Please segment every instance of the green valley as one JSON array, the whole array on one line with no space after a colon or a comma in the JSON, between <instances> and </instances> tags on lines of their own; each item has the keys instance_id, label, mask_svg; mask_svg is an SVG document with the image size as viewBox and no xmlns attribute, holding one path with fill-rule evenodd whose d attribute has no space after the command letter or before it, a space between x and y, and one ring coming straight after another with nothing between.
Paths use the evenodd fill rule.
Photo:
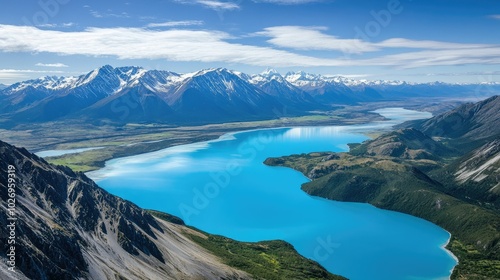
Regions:
<instances>
[{"instance_id":1,"label":"green valley","mask_svg":"<svg viewBox=\"0 0 500 280\"><path fill-rule=\"evenodd\" d=\"M270 158L265 161L266 165L290 167L301 172L312 180L302 186L303 190L312 195L342 201L370 203L380 208L402 212L426 219L448 230L453 235L448 247L460 260L452 275L452 279L500 279L500 210L498 206L499 194L497 187L499 183L499 135L494 126L498 118L498 112L491 115L491 109L500 107L500 98L494 97L473 105L468 104L455 109L470 118L461 123L470 127L460 127L460 137L431 137L416 129L410 128L397 130L360 144L351 145L350 153L329 153L325 152L286 156L277 158ZM477 134L470 137L466 131L472 128L490 132L481 134L483 138L478 139ZM425 123L439 123L434 119L450 124L441 114ZM440 128L427 126L426 130L436 131ZM467 150L463 147L474 147Z\"/></svg>"}]
</instances>

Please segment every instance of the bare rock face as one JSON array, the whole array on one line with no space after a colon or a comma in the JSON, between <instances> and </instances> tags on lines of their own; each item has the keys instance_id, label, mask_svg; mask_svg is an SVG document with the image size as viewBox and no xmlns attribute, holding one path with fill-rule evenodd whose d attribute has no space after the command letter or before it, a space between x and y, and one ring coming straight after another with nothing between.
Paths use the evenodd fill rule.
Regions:
<instances>
[{"instance_id":1,"label":"bare rock face","mask_svg":"<svg viewBox=\"0 0 500 280\"><path fill-rule=\"evenodd\" d=\"M481 182L488 178L495 179L495 184L490 191L500 191L496 190L500 184L500 139L496 139L478 148L471 152L466 159L462 160L460 165L455 173L457 181L462 184L468 181Z\"/></svg>"},{"instance_id":2,"label":"bare rock face","mask_svg":"<svg viewBox=\"0 0 500 280\"><path fill-rule=\"evenodd\" d=\"M134 204L112 195L99 187L82 173L75 173L68 168L59 166L53 166L24 149L20 149L0 141L0 194L2 198L7 198L10 191L15 190L15 208L11 208L7 203L2 203L1 208L2 216L15 216L15 273L3 272L1 279L27 278L32 279L183 279L237 279L248 278L245 273L235 270L223 264L215 257L180 233L189 229L181 226L158 220ZM11 245L6 242L1 242L1 258L4 266ZM13 185L6 184L10 173L15 173ZM0 228L5 229L8 223L7 219L0 219ZM9 233L1 230L2 240L7 240Z\"/></svg>"}]
</instances>

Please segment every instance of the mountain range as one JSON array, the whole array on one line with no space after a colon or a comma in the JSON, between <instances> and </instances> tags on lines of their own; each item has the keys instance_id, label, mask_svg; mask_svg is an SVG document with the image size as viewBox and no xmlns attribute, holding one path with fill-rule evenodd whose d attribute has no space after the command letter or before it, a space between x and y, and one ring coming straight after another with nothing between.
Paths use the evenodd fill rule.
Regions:
<instances>
[{"instance_id":1,"label":"mountain range","mask_svg":"<svg viewBox=\"0 0 500 280\"><path fill-rule=\"evenodd\" d=\"M106 192L83 174L62 166L55 166L21 148L17 148L0 141L0 161L6 164L0 165L0 190L2 197L9 197L9 170L14 170L16 231L16 273L10 274L6 261L1 262L0 279L152 279L160 277L166 279L342 279L330 274L315 262L303 258L288 244L278 241L251 244L232 241L219 236L213 236L184 226L182 220L164 213L148 211ZM409 123L405 127L357 145L351 145L350 153L315 153L267 159L266 164L293 167L312 179L301 187L309 194L342 201L368 202L378 207L403 212L427 219L449 231L453 235L448 247L460 260L452 275L452 279L496 279L500 277L497 267L500 262L500 133L497 128L500 97L494 96L477 103L469 103L427 120ZM90 82L99 77L99 71L76 79L54 79L45 82L55 88L86 81L89 97L111 90ZM190 82L185 84L193 94L199 94L199 85L211 83L210 76L218 78L228 70L209 70L214 76L204 74L189 76ZM3 241L0 259L7 261L8 243ZM13 209L5 202L0 209L7 215ZM7 228L8 219L0 219L0 227ZM233 73L228 77L242 79L242 73ZM225 94L225 88L218 88L213 94ZM1 239L8 240L7 232L2 230ZM237 90L249 89L250 81ZM169 79L178 79L180 75L171 74ZM254 84L262 78L254 75ZM135 68L130 68L131 72L123 77L130 77ZM266 94L272 97L272 86ZM273 260L269 263L263 254ZM114 86L121 84L122 78Z\"/></svg>"},{"instance_id":2,"label":"mountain range","mask_svg":"<svg viewBox=\"0 0 500 280\"><path fill-rule=\"evenodd\" d=\"M411 83L397 81L379 81L356 80L338 76L332 77L299 72L290 72L283 76L273 69L269 69L259 74L251 75L222 68L207 69L185 74L156 70L146 70L140 67L114 67L105 65L84 75L73 77L48 77L16 83L0 90L0 117L3 121L2 125L20 123L80 119L95 121L107 120L118 123L137 122L150 122L180 124L193 124L270 119L288 116L304 115L314 110L328 110L333 105L409 98L414 97L455 97L473 94L477 96L491 94L491 89L500 89L500 83L479 84Z\"/></svg>"}]
</instances>

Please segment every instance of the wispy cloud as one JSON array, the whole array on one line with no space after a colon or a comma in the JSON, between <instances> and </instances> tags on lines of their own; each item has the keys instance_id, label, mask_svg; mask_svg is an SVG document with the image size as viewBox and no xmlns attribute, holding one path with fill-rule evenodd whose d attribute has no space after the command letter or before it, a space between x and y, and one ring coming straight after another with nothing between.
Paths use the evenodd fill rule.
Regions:
<instances>
[{"instance_id":1,"label":"wispy cloud","mask_svg":"<svg viewBox=\"0 0 500 280\"><path fill-rule=\"evenodd\" d=\"M425 49L468 49L481 48L494 47L494 45L482 44L473 44L455 43L445 42L426 40L411 40L403 38L393 38L377 43L372 44L377 47L390 48L402 48Z\"/></svg>"},{"instance_id":2,"label":"wispy cloud","mask_svg":"<svg viewBox=\"0 0 500 280\"><path fill-rule=\"evenodd\" d=\"M306 67L313 66L388 66L402 68L411 68L442 65L485 64L500 64L500 47L495 45L460 44L429 41L416 41L399 38L387 40L379 43L366 42L355 39L340 39L334 36L322 34L323 29L300 28L286 29L300 31L294 37L307 36L299 40L286 36L273 36L271 43L281 48L277 48L237 43L230 33L210 30L171 29L161 30L142 28L91 28L81 31L66 31L44 30L31 26L0 25L0 51L9 52L31 52L40 53L44 52L65 55L112 56L122 59L163 59L174 61L213 62L236 63L259 66L287 67L294 66ZM355 50L373 51L382 48L414 48L417 44L419 51L408 51L395 54L385 55L375 53L364 59L348 59L339 55L339 58L321 57L316 51L309 55L295 53L293 49L305 49L312 48L311 40L323 49L342 52L348 49L350 43L354 42L358 46L350 51ZM283 29L264 29L263 33L269 34L276 31L283 31Z\"/></svg>"},{"instance_id":3,"label":"wispy cloud","mask_svg":"<svg viewBox=\"0 0 500 280\"><path fill-rule=\"evenodd\" d=\"M164 59L176 61L220 62L239 63L262 66L269 65L285 66L294 65L328 65L333 63L332 61L292 53L267 47L263 47L225 42L232 37L229 33L205 30L153 30L138 28L89 28L83 31L77 31L67 32L51 30L42 30L35 27L25 26L0 25L0 50L8 52L46 52L67 55L114 56L120 59Z\"/></svg>"},{"instance_id":4,"label":"wispy cloud","mask_svg":"<svg viewBox=\"0 0 500 280\"><path fill-rule=\"evenodd\" d=\"M44 71L40 70L22 69L0 69L0 73L63 73L63 71L55 70Z\"/></svg>"},{"instance_id":5,"label":"wispy cloud","mask_svg":"<svg viewBox=\"0 0 500 280\"><path fill-rule=\"evenodd\" d=\"M470 71L466 72L450 72L430 73L419 73L401 74L399 75L406 76L446 76L450 77L459 76L500 76L500 71Z\"/></svg>"},{"instance_id":6,"label":"wispy cloud","mask_svg":"<svg viewBox=\"0 0 500 280\"><path fill-rule=\"evenodd\" d=\"M109 8L106 12L94 10L90 5L85 5L82 7L86 9L89 11L90 15L96 18L130 18L130 15L126 12L117 13L110 9Z\"/></svg>"},{"instance_id":7,"label":"wispy cloud","mask_svg":"<svg viewBox=\"0 0 500 280\"><path fill-rule=\"evenodd\" d=\"M199 26L204 24L204 22L200 20L188 20L184 21L171 21L159 23L151 23L146 26L148 27L173 27L192 26Z\"/></svg>"},{"instance_id":8,"label":"wispy cloud","mask_svg":"<svg viewBox=\"0 0 500 280\"><path fill-rule=\"evenodd\" d=\"M500 75L500 71L474 71L476 72L472 72L454 73L433 73L425 74L428 76L487 76L491 75L493 76Z\"/></svg>"},{"instance_id":9,"label":"wispy cloud","mask_svg":"<svg viewBox=\"0 0 500 280\"><path fill-rule=\"evenodd\" d=\"M240 9L240 7L238 3L230 1L210 0L173 0L179 3L186 4L197 4L202 6L206 8L212 9L217 11L226 10L235 10Z\"/></svg>"},{"instance_id":10,"label":"wispy cloud","mask_svg":"<svg viewBox=\"0 0 500 280\"><path fill-rule=\"evenodd\" d=\"M130 16L127 12L117 13L105 12L101 12L93 10L90 10L90 13L93 17L98 18L130 18Z\"/></svg>"},{"instance_id":11,"label":"wispy cloud","mask_svg":"<svg viewBox=\"0 0 500 280\"><path fill-rule=\"evenodd\" d=\"M500 20L500 14L497 14L493 15L488 16L493 19Z\"/></svg>"},{"instance_id":12,"label":"wispy cloud","mask_svg":"<svg viewBox=\"0 0 500 280\"><path fill-rule=\"evenodd\" d=\"M370 43L357 39L342 39L335 36L328 35L322 32L327 29L324 27L314 27L292 26L278 26L274 27L269 27L260 32L254 33L255 36L271 37L267 42L275 46L285 48L303 50L325 50L340 51L346 53L360 53L379 50L379 48Z\"/></svg>"},{"instance_id":13,"label":"wispy cloud","mask_svg":"<svg viewBox=\"0 0 500 280\"><path fill-rule=\"evenodd\" d=\"M275 46L285 48L301 50L324 50L339 51L350 54L358 54L382 50L384 48L399 48L422 49L468 49L494 47L493 45L479 44L470 44L454 43L424 40L411 40L403 38L394 38L375 43L365 41L358 39L343 39L325 33L326 27L281 26L280 26L269 27L260 32L254 34L258 36L262 36L271 38L267 42Z\"/></svg>"},{"instance_id":14,"label":"wispy cloud","mask_svg":"<svg viewBox=\"0 0 500 280\"><path fill-rule=\"evenodd\" d=\"M58 68L69 67L69 66L62 63L38 63L34 66L45 67L49 67Z\"/></svg>"},{"instance_id":15,"label":"wispy cloud","mask_svg":"<svg viewBox=\"0 0 500 280\"><path fill-rule=\"evenodd\" d=\"M468 49L470 48L454 49L426 50L414 52L407 52L390 55L386 55L370 59L360 60L356 60L356 63L363 65L395 66L401 68L415 68L429 66L448 66L455 65L478 64L500 64L500 47L485 47L483 48Z\"/></svg>"},{"instance_id":16,"label":"wispy cloud","mask_svg":"<svg viewBox=\"0 0 500 280\"><path fill-rule=\"evenodd\" d=\"M37 25L38 27L53 28L68 28L76 25L74 24L76 23L70 22L66 23L62 23L58 24L54 23L48 23Z\"/></svg>"},{"instance_id":17,"label":"wispy cloud","mask_svg":"<svg viewBox=\"0 0 500 280\"><path fill-rule=\"evenodd\" d=\"M23 78L27 78L31 75L28 74L38 73L43 74L60 74L64 72L60 71L42 71L32 70L26 69L28 70L12 69L0 69L0 80L9 80Z\"/></svg>"}]
</instances>

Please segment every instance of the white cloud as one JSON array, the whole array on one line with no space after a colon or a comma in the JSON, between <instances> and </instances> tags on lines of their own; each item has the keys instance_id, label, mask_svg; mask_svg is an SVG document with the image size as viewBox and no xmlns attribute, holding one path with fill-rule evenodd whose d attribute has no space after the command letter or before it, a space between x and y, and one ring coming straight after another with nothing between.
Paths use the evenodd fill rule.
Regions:
<instances>
[{"instance_id":1,"label":"white cloud","mask_svg":"<svg viewBox=\"0 0 500 280\"><path fill-rule=\"evenodd\" d=\"M500 14L497 14L493 15L488 16L493 19L500 20Z\"/></svg>"},{"instance_id":2,"label":"white cloud","mask_svg":"<svg viewBox=\"0 0 500 280\"><path fill-rule=\"evenodd\" d=\"M44 74L48 74L52 73L52 74L56 73L60 74L64 72L60 71L44 71L30 70L10 69L0 69L0 80L10 80L14 79L27 78L31 75L28 74L39 73Z\"/></svg>"},{"instance_id":3,"label":"white cloud","mask_svg":"<svg viewBox=\"0 0 500 280\"><path fill-rule=\"evenodd\" d=\"M262 36L271 38L267 42L278 47L301 50L324 50L339 51L348 54L358 54L368 52L380 51L384 48L402 48L425 49L466 49L492 47L494 45L478 44L467 44L443 42L426 40L411 40L403 38L393 38L376 43L368 42L358 39L343 39L323 33L328 29L324 27L283 26L264 28L264 31L255 33L255 35Z\"/></svg>"},{"instance_id":4,"label":"white cloud","mask_svg":"<svg viewBox=\"0 0 500 280\"><path fill-rule=\"evenodd\" d=\"M229 1L211 0L175 0L176 2L184 4L198 4L206 8L212 9L217 11L226 10L235 10L240 9L240 7L237 3Z\"/></svg>"},{"instance_id":5,"label":"white cloud","mask_svg":"<svg viewBox=\"0 0 500 280\"><path fill-rule=\"evenodd\" d=\"M45 67L52 67L56 68L69 67L69 66L62 63L47 63L49 64L42 63L38 63L34 66Z\"/></svg>"},{"instance_id":6,"label":"white cloud","mask_svg":"<svg viewBox=\"0 0 500 280\"><path fill-rule=\"evenodd\" d=\"M49 23L37 25L38 27L53 28L67 28L71 27L75 25L75 23L71 22L67 22L69 23L63 23L59 24L53 23Z\"/></svg>"},{"instance_id":7,"label":"white cloud","mask_svg":"<svg viewBox=\"0 0 500 280\"><path fill-rule=\"evenodd\" d=\"M92 10L91 9L90 13L93 17L98 18L103 18L104 16L99 12Z\"/></svg>"},{"instance_id":8,"label":"white cloud","mask_svg":"<svg viewBox=\"0 0 500 280\"><path fill-rule=\"evenodd\" d=\"M400 68L415 68L420 67L442 65L440 66L453 65L476 64L500 64L500 47L483 47L485 48L467 49L469 48L455 49L427 50L415 52L408 52L390 55L381 56L376 58L355 61L360 65L371 65L392 66L396 66Z\"/></svg>"},{"instance_id":9,"label":"white cloud","mask_svg":"<svg viewBox=\"0 0 500 280\"><path fill-rule=\"evenodd\" d=\"M149 27L170 27L189 26L197 26L202 25L205 23L203 21L199 20L187 20L185 21L171 21L160 23L151 23L146 26Z\"/></svg>"},{"instance_id":10,"label":"white cloud","mask_svg":"<svg viewBox=\"0 0 500 280\"><path fill-rule=\"evenodd\" d=\"M29 26L0 25L0 50L8 52L45 52L66 55L115 56L120 59L164 59L176 61L224 62L263 66L267 65L282 66L300 65L304 66L331 65L337 63L333 60L304 56L272 48L247 45L226 42L225 40L233 37L229 34L217 31L197 30L151 30L139 28L89 28L83 31L66 32L53 30L43 30Z\"/></svg>"},{"instance_id":11,"label":"white cloud","mask_svg":"<svg viewBox=\"0 0 500 280\"><path fill-rule=\"evenodd\" d=\"M0 69L0 73L63 73L63 71L56 71L58 70L51 71L53 70L48 71L44 71L27 69L26 70L20 69Z\"/></svg>"},{"instance_id":12,"label":"white cloud","mask_svg":"<svg viewBox=\"0 0 500 280\"><path fill-rule=\"evenodd\" d=\"M404 48L427 49L465 49L478 48L491 47L494 45L480 44L473 44L453 43L436 41L424 40L412 40L401 38L393 38L377 43L372 44L377 47L392 48Z\"/></svg>"},{"instance_id":13,"label":"white cloud","mask_svg":"<svg viewBox=\"0 0 500 280\"><path fill-rule=\"evenodd\" d=\"M490 76L496 75L500 75L500 71L475 71L477 72L473 72L451 73L429 73L421 74L423 73L418 74L414 74L412 75L431 76L485 76L492 75Z\"/></svg>"},{"instance_id":14,"label":"white cloud","mask_svg":"<svg viewBox=\"0 0 500 280\"><path fill-rule=\"evenodd\" d=\"M418 48L427 47L423 50L386 55L372 56L367 59L327 58L311 55L305 55L269 47L234 43L232 35L221 31L176 29L158 30L139 28L91 28L81 31L68 31L44 30L30 26L0 25L0 51L7 52L54 53L62 55L112 56L121 59L163 59L173 61L236 63L258 66L287 67L298 66L302 67L323 66L390 66L404 68L409 68L442 65L483 64L500 64L500 47L492 45L480 45L458 44L428 41L415 41L404 39L387 40L373 45L368 42L354 41L357 46L349 51L359 50L371 51L385 47L397 48L418 44ZM288 36L279 35L283 28L266 29L260 33L274 35L272 44L300 49L311 49L311 41L324 49L335 51L345 51L355 39L341 39L320 33L323 29L293 27L285 30L290 34L292 30L300 32L295 36L305 36L308 40L298 40Z\"/></svg>"},{"instance_id":15,"label":"white cloud","mask_svg":"<svg viewBox=\"0 0 500 280\"><path fill-rule=\"evenodd\" d=\"M341 39L335 36L325 34L321 32L327 29L324 27L314 27L292 26L278 26L274 27L269 27L260 32L255 33L255 35L272 38L267 41L271 44L279 47L303 50L327 50L340 51L346 53L360 53L379 50L379 48L370 43L357 39Z\"/></svg>"},{"instance_id":16,"label":"white cloud","mask_svg":"<svg viewBox=\"0 0 500 280\"><path fill-rule=\"evenodd\" d=\"M130 15L126 12L118 13L114 13L108 10L107 12L102 12L94 10L89 10L90 14L94 17L97 18L130 18Z\"/></svg>"}]
</instances>

